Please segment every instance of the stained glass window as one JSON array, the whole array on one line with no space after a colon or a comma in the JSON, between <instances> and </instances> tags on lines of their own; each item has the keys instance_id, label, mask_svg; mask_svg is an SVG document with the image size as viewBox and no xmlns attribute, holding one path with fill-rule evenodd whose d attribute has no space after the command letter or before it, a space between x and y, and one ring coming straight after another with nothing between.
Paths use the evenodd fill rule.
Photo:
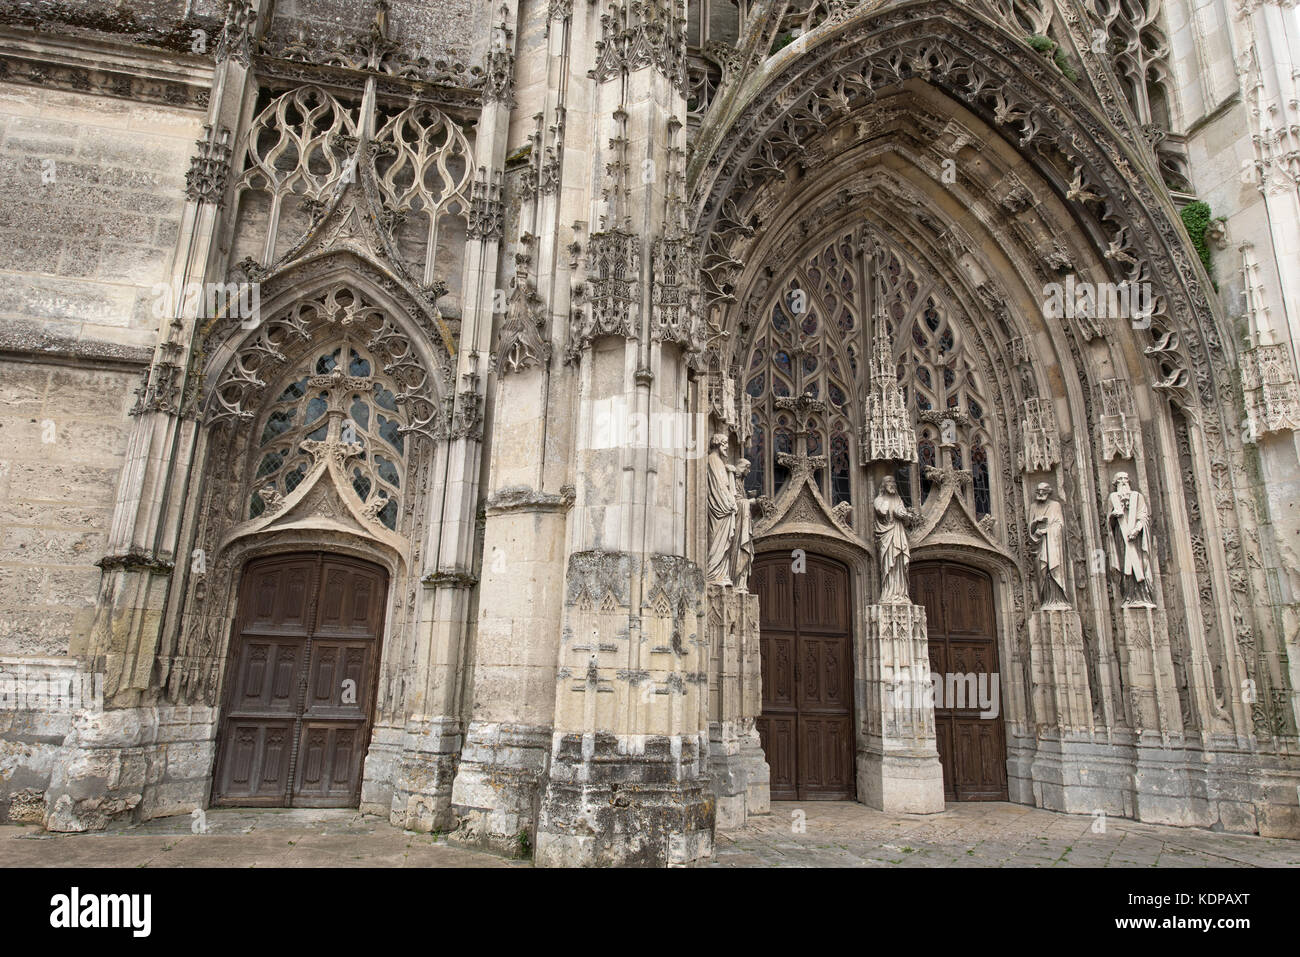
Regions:
<instances>
[{"instance_id":1,"label":"stained glass window","mask_svg":"<svg viewBox=\"0 0 1300 957\"><path fill-rule=\"evenodd\" d=\"M752 434L745 454L752 464L745 484L750 495L777 495L789 478L789 470L777 461L777 453L797 451L799 432L804 431L807 455L826 455L829 467L814 474L823 496L830 506L853 501L865 477L858 451L866 399L865 358L871 353L872 315L883 315L892 340L900 388L916 429L919 462L898 468L895 479L907 504L921 507L935 485L925 474L926 467L970 468L972 480L962 491L980 518L994 510L989 468L992 451L986 418L989 404L977 371L964 318L953 309L941 283L915 267L901 251L886 251L878 261L860 231L814 247L772 290L748 353L739 358L744 372L743 388L753 399ZM777 399L807 395L826 401L826 412L797 421L798 415Z\"/></svg>"},{"instance_id":2,"label":"stained glass window","mask_svg":"<svg viewBox=\"0 0 1300 957\"><path fill-rule=\"evenodd\" d=\"M360 454L347 459L346 468L352 490L365 508L369 507L384 526L396 530L405 471L406 438L401 431L407 423L398 407L393 385L375 373L381 366L363 347L346 341L310 356L282 387L261 419L247 517L257 518L266 510L265 492L285 497L292 493L312 469L313 457L300 446L305 440L324 440L329 434L330 387L311 385L312 376L332 374L345 361L348 375L360 381L341 395L339 437L363 446Z\"/></svg>"}]
</instances>

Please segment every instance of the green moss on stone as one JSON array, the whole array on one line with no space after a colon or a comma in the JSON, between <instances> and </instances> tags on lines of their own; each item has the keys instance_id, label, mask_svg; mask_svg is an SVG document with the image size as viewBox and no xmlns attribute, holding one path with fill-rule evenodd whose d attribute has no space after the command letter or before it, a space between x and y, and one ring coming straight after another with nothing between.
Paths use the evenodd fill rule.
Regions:
<instances>
[{"instance_id":1,"label":"green moss on stone","mask_svg":"<svg viewBox=\"0 0 1300 957\"><path fill-rule=\"evenodd\" d=\"M1217 282L1214 282L1214 271L1213 262L1206 233L1212 221L1211 209L1205 202L1196 201L1187 204L1180 211L1180 217L1206 271L1217 289Z\"/></svg>"}]
</instances>

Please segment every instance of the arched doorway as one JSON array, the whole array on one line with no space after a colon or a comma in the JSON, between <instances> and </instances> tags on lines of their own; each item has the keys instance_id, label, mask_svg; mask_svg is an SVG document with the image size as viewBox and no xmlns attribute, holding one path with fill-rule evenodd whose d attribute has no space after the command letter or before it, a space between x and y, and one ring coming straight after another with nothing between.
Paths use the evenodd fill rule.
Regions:
<instances>
[{"instance_id":1,"label":"arched doorway","mask_svg":"<svg viewBox=\"0 0 1300 957\"><path fill-rule=\"evenodd\" d=\"M388 580L386 572L377 565L343 556L315 553L264 558L249 563L242 574L214 783L213 805L308 807L355 807L359 799L362 763L369 738Z\"/></svg>"},{"instance_id":2,"label":"arched doorway","mask_svg":"<svg viewBox=\"0 0 1300 957\"><path fill-rule=\"evenodd\" d=\"M762 685L762 712L756 724L770 769L770 794L776 800L852 800L856 793L854 769L852 599L849 570L837 562L812 554L794 557L784 551L758 557L751 575L751 586L759 596Z\"/></svg>"},{"instance_id":3,"label":"arched doorway","mask_svg":"<svg viewBox=\"0 0 1300 957\"><path fill-rule=\"evenodd\" d=\"M937 745L943 770L945 801L1008 800L1005 735L1002 708L1002 695L992 582L985 573L958 564L926 562L913 565L910 571L912 601L926 608L929 656L935 679L935 722Z\"/></svg>"}]
</instances>

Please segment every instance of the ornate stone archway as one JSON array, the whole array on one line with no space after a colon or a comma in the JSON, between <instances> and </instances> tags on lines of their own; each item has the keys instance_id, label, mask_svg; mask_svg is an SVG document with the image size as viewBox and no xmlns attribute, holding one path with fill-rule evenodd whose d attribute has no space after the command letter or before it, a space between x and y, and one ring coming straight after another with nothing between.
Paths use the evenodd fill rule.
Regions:
<instances>
[{"instance_id":1,"label":"ornate stone archway","mask_svg":"<svg viewBox=\"0 0 1300 957\"><path fill-rule=\"evenodd\" d=\"M1210 301L1167 194L1155 188L1157 159L1129 143L1132 122L1113 95L1073 84L994 19L972 8L914 2L878 12L862 8L815 17L796 41L772 53L775 19L760 11L702 122L689 173L706 306L717 346L710 354L715 413L729 409L725 394L736 389L734 431L741 449L753 446L743 391L788 263L834 247L834 233L863 220L936 275L969 323L967 334L992 400L996 456L991 483L1002 514L971 517L972 547L994 555L1005 665L1019 670L1007 709L1024 755L1039 754L1037 772L1021 771L1020 798L1073 809L1084 797L1060 786L1073 745L1087 752L1099 727L1134 743L1137 769L1149 761L1161 771L1110 777L1104 791L1084 790L1109 808L1153 820L1202 821L1213 785L1198 771L1203 733L1247 733L1264 742L1289 724L1284 675L1255 635L1280 648L1272 623L1256 618L1255 596L1265 593L1259 571L1245 564L1241 538L1253 535L1253 515L1240 496L1246 482L1234 421L1236 402L1226 324ZM1118 472L1137 474L1160 537L1158 611L1144 617L1131 613L1102 561L1108 540L1107 499ZM1073 618L1039 617L1028 515L1034 486L1045 480L1064 505ZM1113 288L1150 288L1148 303L1112 322L1044 314L1052 285L1076 280ZM1249 707L1230 692L1241 680L1271 682L1272 707ZM1157 786L1182 794L1175 803L1161 800ZM1078 687L1052 687L1067 672Z\"/></svg>"}]
</instances>

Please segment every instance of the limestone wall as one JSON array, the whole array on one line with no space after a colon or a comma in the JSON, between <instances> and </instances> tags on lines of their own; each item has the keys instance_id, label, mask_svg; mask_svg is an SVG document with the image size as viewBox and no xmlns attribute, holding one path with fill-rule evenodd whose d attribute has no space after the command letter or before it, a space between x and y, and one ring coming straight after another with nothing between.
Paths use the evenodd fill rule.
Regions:
<instances>
[{"instance_id":1,"label":"limestone wall","mask_svg":"<svg viewBox=\"0 0 1300 957\"><path fill-rule=\"evenodd\" d=\"M111 98L15 85L0 85L0 328L18 328L34 339L38 334L153 349L159 320L152 315L153 287L166 281L185 203L184 182L194 144L201 132L201 115L192 111Z\"/></svg>"},{"instance_id":2,"label":"limestone wall","mask_svg":"<svg viewBox=\"0 0 1300 957\"><path fill-rule=\"evenodd\" d=\"M76 635L86 635L100 577L94 562L102 556L130 426L129 411L142 366L151 356L159 320L152 314L156 286L166 281L184 206L184 176L200 127L199 115L184 110L26 86L0 85L0 655L51 655L76 653Z\"/></svg>"}]
</instances>

